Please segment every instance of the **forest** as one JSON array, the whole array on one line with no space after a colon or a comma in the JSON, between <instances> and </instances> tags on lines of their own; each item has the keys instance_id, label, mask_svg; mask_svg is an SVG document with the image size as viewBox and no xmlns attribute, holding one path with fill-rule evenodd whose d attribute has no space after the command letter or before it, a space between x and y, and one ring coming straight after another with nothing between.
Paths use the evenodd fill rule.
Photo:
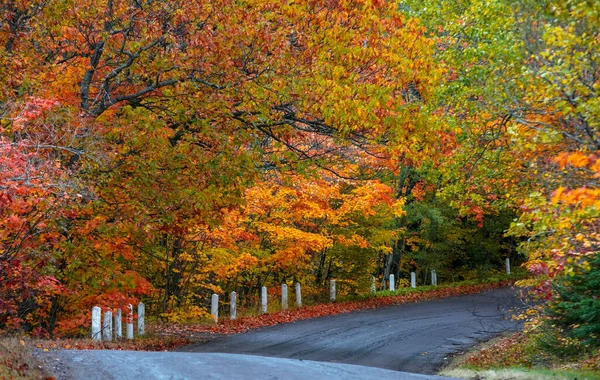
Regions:
<instances>
[{"instance_id":1,"label":"forest","mask_svg":"<svg viewBox=\"0 0 600 380\"><path fill-rule=\"evenodd\" d=\"M502 271L506 257L531 273L522 283L533 299L528 328L551 328L559 343L577 341L592 347L600 345L600 2L581 0L221 0L199 1L167 0L1 0L0 5L0 331L20 331L41 337L86 335L91 306L115 308L143 300L151 314L171 323L206 318L211 295L237 291L242 304L254 304L261 288L301 282L309 298L325 294L330 279L336 279L342 296L367 293L373 276L382 290L390 273L400 280L398 286L408 286L409 272L416 271L420 283L427 284L429 270L436 269L441 282L468 280Z\"/></svg>"}]
</instances>

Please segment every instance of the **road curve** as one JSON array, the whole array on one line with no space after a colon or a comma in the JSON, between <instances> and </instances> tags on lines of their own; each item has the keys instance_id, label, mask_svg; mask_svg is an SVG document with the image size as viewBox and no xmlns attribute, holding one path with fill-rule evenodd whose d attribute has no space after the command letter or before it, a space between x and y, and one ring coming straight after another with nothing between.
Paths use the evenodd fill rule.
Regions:
<instances>
[{"instance_id":1,"label":"road curve","mask_svg":"<svg viewBox=\"0 0 600 380\"><path fill-rule=\"evenodd\" d=\"M181 348L182 352L231 353L351 364L375 367L392 370L425 374L434 374L445 364L449 355L506 331L521 328L519 323L509 320L510 310L519 306L514 289L504 288L481 293L448 298L441 300L372 309L273 326L240 334L221 337L205 343Z\"/></svg>"}]
</instances>

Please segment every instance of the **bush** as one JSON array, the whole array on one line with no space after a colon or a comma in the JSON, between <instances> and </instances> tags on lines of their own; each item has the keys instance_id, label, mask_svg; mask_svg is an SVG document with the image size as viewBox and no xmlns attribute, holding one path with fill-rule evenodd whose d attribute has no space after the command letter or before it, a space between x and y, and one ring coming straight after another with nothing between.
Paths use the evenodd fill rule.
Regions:
<instances>
[{"instance_id":1,"label":"bush","mask_svg":"<svg viewBox=\"0 0 600 380\"><path fill-rule=\"evenodd\" d=\"M554 297L548 307L548 312L551 317L551 324L555 327L567 338L575 339L584 345L593 348L600 347L600 254L596 254L588 262L580 263L570 271L566 271L566 275L554 281Z\"/></svg>"}]
</instances>

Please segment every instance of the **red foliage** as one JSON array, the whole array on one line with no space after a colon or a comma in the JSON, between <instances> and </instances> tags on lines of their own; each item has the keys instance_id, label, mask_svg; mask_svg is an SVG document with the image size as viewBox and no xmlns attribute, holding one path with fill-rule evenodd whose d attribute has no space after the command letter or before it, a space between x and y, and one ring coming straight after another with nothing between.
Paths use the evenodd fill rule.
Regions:
<instances>
[{"instance_id":1,"label":"red foliage","mask_svg":"<svg viewBox=\"0 0 600 380\"><path fill-rule=\"evenodd\" d=\"M522 366L531 367L531 363L523 351L527 338L525 334L520 332L501 339L489 347L483 349L475 353L471 356L467 358L466 363L479 368L487 368L503 366Z\"/></svg>"},{"instance_id":2,"label":"red foliage","mask_svg":"<svg viewBox=\"0 0 600 380\"><path fill-rule=\"evenodd\" d=\"M64 290L55 278L45 274L39 269L45 267L50 258L50 250L57 238L49 220L56 209L55 205L59 201L46 186L46 182L50 181L49 175L54 169L51 162L29 150L27 139L12 143L0 136L0 326L21 327L26 322L28 329L32 329L38 325L37 320L46 315L49 307L48 299Z\"/></svg>"}]
</instances>

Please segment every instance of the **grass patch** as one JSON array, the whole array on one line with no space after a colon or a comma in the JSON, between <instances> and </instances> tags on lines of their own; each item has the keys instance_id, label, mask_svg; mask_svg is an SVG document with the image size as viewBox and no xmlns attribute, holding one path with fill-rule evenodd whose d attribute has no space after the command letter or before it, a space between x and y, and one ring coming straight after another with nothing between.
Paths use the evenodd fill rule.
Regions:
<instances>
[{"instance_id":1,"label":"grass patch","mask_svg":"<svg viewBox=\"0 0 600 380\"><path fill-rule=\"evenodd\" d=\"M504 380L508 379L515 380L596 380L600 379L598 372L577 370L561 370L539 369L513 367L511 368L502 368L482 370L463 368L457 368L453 370L443 371L441 374L445 376L467 379L488 380Z\"/></svg>"}]
</instances>

